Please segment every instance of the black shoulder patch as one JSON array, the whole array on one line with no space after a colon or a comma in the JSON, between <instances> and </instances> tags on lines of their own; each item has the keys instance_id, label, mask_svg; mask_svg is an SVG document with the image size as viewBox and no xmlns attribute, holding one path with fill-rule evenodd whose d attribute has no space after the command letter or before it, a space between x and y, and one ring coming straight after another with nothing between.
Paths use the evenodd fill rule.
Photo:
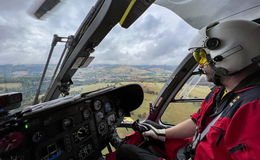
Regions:
<instances>
[{"instance_id":1,"label":"black shoulder patch","mask_svg":"<svg viewBox=\"0 0 260 160\"><path fill-rule=\"evenodd\" d=\"M237 94L236 97L229 103L234 103L231 108L229 104L227 107L228 108L225 108L221 117L226 117L231 118L239 108L245 104L252 102L252 101L260 99L260 86L258 86L258 87L247 90L243 92ZM235 99L238 98L237 100Z\"/></svg>"}]
</instances>

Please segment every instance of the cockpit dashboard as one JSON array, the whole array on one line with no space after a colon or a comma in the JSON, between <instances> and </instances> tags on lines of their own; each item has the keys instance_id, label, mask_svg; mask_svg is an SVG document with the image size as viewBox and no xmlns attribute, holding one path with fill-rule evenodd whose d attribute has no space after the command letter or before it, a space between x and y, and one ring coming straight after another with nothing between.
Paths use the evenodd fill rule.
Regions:
<instances>
[{"instance_id":1,"label":"cockpit dashboard","mask_svg":"<svg viewBox=\"0 0 260 160\"><path fill-rule=\"evenodd\" d=\"M98 159L102 156L101 152L109 143L111 137L115 131L115 129L122 121L125 115L140 106L143 100L143 92L140 86L135 84L116 88L111 87L88 93L84 93L73 97L66 97L28 107L16 113L10 114L1 121L0 155L0 159L7 160L17 159L22 160L52 160L56 159L71 160L75 159L80 160L93 160Z\"/></svg>"}]
</instances>

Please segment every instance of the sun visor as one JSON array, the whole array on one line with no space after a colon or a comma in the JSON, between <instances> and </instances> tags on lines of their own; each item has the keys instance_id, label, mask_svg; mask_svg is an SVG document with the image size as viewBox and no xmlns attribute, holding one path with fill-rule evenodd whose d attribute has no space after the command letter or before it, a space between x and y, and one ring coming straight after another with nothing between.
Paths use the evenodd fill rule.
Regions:
<instances>
[{"instance_id":1,"label":"sun visor","mask_svg":"<svg viewBox=\"0 0 260 160\"><path fill-rule=\"evenodd\" d=\"M144 95L143 91L140 85L136 84L132 84L128 85L116 88L116 90L114 91L118 96L120 100L122 105L121 106L125 113L128 113L136 109L141 105L143 101Z\"/></svg>"}]
</instances>

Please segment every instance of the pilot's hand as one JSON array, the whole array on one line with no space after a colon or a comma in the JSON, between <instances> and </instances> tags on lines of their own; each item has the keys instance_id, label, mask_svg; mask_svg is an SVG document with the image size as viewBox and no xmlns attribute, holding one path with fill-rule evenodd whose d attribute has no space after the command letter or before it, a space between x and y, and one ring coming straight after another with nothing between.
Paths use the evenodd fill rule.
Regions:
<instances>
[{"instance_id":1,"label":"pilot's hand","mask_svg":"<svg viewBox=\"0 0 260 160\"><path fill-rule=\"evenodd\" d=\"M166 129L158 129L153 126L150 124L146 123L142 123L142 125L146 126L149 130L142 133L143 136L148 137L153 137L151 138L155 139L165 142L166 137L165 130Z\"/></svg>"}]
</instances>

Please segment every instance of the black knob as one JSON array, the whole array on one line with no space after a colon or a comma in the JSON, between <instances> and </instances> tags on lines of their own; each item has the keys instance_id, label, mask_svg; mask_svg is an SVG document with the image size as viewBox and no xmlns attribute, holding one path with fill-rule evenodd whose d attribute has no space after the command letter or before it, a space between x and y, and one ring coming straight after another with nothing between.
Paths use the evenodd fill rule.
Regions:
<instances>
[{"instance_id":1,"label":"black knob","mask_svg":"<svg viewBox=\"0 0 260 160\"><path fill-rule=\"evenodd\" d=\"M70 118L65 118L62 123L64 123L62 125L64 129L71 128L69 127L73 126L73 120Z\"/></svg>"},{"instance_id":2,"label":"black knob","mask_svg":"<svg viewBox=\"0 0 260 160\"><path fill-rule=\"evenodd\" d=\"M34 133L32 137L32 141L36 143L40 142L43 138L44 137L44 133L40 131L38 131Z\"/></svg>"},{"instance_id":3,"label":"black knob","mask_svg":"<svg viewBox=\"0 0 260 160\"><path fill-rule=\"evenodd\" d=\"M219 62L223 60L224 59L223 56L219 55L215 57L212 59L216 62Z\"/></svg>"}]
</instances>

